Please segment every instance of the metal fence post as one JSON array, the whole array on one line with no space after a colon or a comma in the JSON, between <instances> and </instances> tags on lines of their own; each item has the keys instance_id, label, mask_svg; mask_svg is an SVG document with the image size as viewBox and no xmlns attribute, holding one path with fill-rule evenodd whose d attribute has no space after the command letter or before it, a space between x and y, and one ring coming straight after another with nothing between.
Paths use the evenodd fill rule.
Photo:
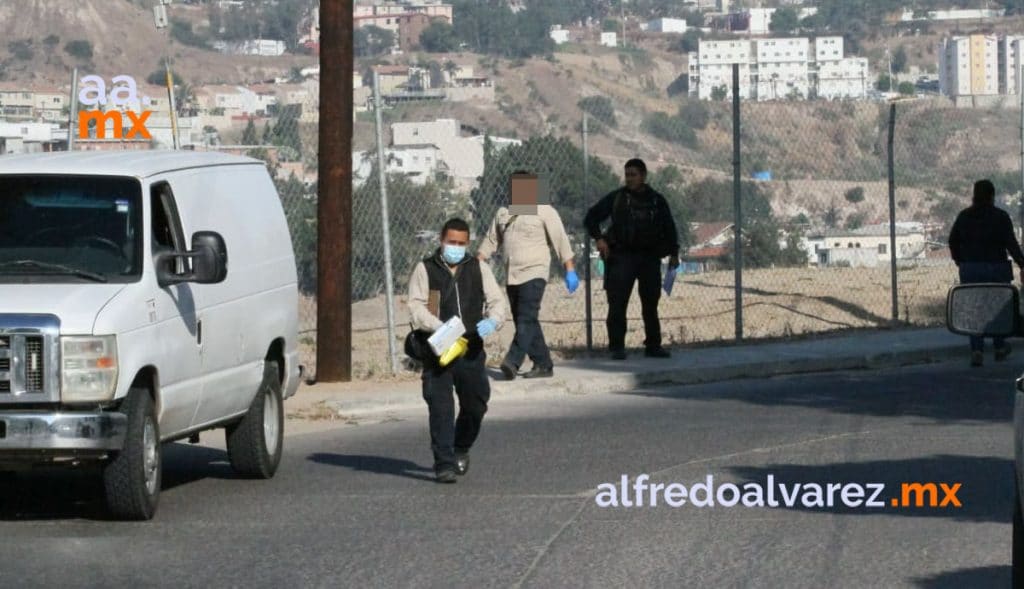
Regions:
<instances>
[{"instance_id":1,"label":"metal fence post","mask_svg":"<svg viewBox=\"0 0 1024 589\"><path fill-rule=\"evenodd\" d=\"M68 151L74 151L74 144L75 134L79 132L77 128L78 89L78 68L74 68L72 75L71 95L70 98L68 120Z\"/></svg>"},{"instance_id":2,"label":"metal fence post","mask_svg":"<svg viewBox=\"0 0 1024 589\"><path fill-rule=\"evenodd\" d=\"M732 75L733 111L733 186L734 208L734 276L735 290L734 294L735 304L735 339L740 342L743 338L742 270L743 264L742 239L741 178L740 121L740 69L738 63L734 63Z\"/></svg>"},{"instance_id":3,"label":"metal fence post","mask_svg":"<svg viewBox=\"0 0 1024 589\"><path fill-rule=\"evenodd\" d=\"M1017 90L1020 101L1020 176L1021 182L1019 208L1019 215L1018 230L1024 232L1024 65L1022 65L1018 72L1017 83ZM1022 239L1024 239L1024 233L1022 234Z\"/></svg>"},{"instance_id":4,"label":"metal fence post","mask_svg":"<svg viewBox=\"0 0 1024 589\"><path fill-rule=\"evenodd\" d=\"M588 234L584 240L585 288L585 310L586 332L586 343L588 352L593 352L593 328L592 305L591 266L591 252L590 237ZM588 113L584 110L582 122L583 168L583 196L585 205L588 211L591 203L589 191L589 161L588 138Z\"/></svg>"},{"instance_id":5,"label":"metal fence post","mask_svg":"<svg viewBox=\"0 0 1024 589\"><path fill-rule=\"evenodd\" d=\"M890 110L887 145L888 149L888 177L890 252L891 289L892 303L892 320L894 324L899 321L898 298L897 263L895 208L895 178L894 143L896 108L896 103L891 103Z\"/></svg>"},{"instance_id":6,"label":"metal fence post","mask_svg":"<svg viewBox=\"0 0 1024 589\"><path fill-rule=\"evenodd\" d=\"M381 204L382 234L384 253L385 269L388 340L388 349L392 374L397 374L399 367L396 346L396 333L394 303L394 286L391 251L390 234L390 227L387 190L386 159L384 150L381 97L379 79L379 72L375 70L373 74L373 85L376 131L376 139L379 187Z\"/></svg>"}]
</instances>

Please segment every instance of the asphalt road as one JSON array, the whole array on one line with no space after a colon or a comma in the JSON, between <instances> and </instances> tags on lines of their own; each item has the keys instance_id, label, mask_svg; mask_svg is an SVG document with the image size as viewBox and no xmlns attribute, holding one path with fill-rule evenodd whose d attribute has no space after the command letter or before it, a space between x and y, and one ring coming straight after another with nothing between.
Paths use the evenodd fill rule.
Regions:
<instances>
[{"instance_id":1,"label":"asphalt road","mask_svg":"<svg viewBox=\"0 0 1024 589\"><path fill-rule=\"evenodd\" d=\"M1012 472L1011 422L1013 363L972 370L962 362L898 370L804 376L492 405L468 475L454 485L433 484L424 408L382 423L339 426L324 432L289 436L281 470L272 481L236 480L218 448L177 444L165 449L164 491L155 521L129 524L105 521L96 479L79 474L42 472L0 483L0 587L230 587L493 587L757 586L766 587L989 587L1009 585ZM692 485L713 474L716 484L764 482L769 474L782 483L843 483L960 482L960 508L738 507L599 507L594 499L599 483L617 483L623 474Z\"/></svg>"}]
</instances>

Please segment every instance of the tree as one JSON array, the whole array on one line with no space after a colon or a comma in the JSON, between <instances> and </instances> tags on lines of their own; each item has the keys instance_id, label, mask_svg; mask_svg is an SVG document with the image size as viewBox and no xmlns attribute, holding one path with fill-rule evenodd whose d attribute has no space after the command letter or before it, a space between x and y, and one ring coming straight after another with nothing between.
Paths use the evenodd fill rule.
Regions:
<instances>
[{"instance_id":1,"label":"tree","mask_svg":"<svg viewBox=\"0 0 1024 589\"><path fill-rule=\"evenodd\" d=\"M884 92L888 92L892 90L892 81L888 74L883 73L878 76L876 84L877 90Z\"/></svg>"},{"instance_id":2,"label":"tree","mask_svg":"<svg viewBox=\"0 0 1024 589\"><path fill-rule=\"evenodd\" d=\"M702 130L706 128L710 120L710 111L707 105L702 101L685 99L678 109L678 118L681 122L695 129Z\"/></svg>"},{"instance_id":3,"label":"tree","mask_svg":"<svg viewBox=\"0 0 1024 589\"><path fill-rule=\"evenodd\" d=\"M33 43L32 39L21 39L23 40L11 41L8 44L8 49L17 60L28 61L32 60L34 56Z\"/></svg>"},{"instance_id":4,"label":"tree","mask_svg":"<svg viewBox=\"0 0 1024 589\"><path fill-rule=\"evenodd\" d=\"M81 60L91 60L93 56L93 48L91 42L84 40L73 40L65 45L64 50L66 53Z\"/></svg>"},{"instance_id":5,"label":"tree","mask_svg":"<svg viewBox=\"0 0 1024 589\"><path fill-rule=\"evenodd\" d=\"M610 99L605 96L596 95L583 98L578 103L579 108L587 113L602 123L613 128L617 126L617 121L615 116L614 107Z\"/></svg>"},{"instance_id":6,"label":"tree","mask_svg":"<svg viewBox=\"0 0 1024 589\"><path fill-rule=\"evenodd\" d=\"M455 51L458 47L459 42L454 30L453 26L442 20L436 20L422 31L419 40L421 48L425 51L433 53L449 53Z\"/></svg>"},{"instance_id":7,"label":"tree","mask_svg":"<svg viewBox=\"0 0 1024 589\"><path fill-rule=\"evenodd\" d=\"M913 96L916 92L916 87L914 83L907 81L905 81L898 84L898 92L902 95Z\"/></svg>"},{"instance_id":8,"label":"tree","mask_svg":"<svg viewBox=\"0 0 1024 589\"><path fill-rule=\"evenodd\" d=\"M894 73L901 73L906 71L908 60L907 53L904 46L901 44L892 56L892 69Z\"/></svg>"},{"instance_id":9,"label":"tree","mask_svg":"<svg viewBox=\"0 0 1024 589\"><path fill-rule=\"evenodd\" d=\"M800 26L800 21L798 12L793 7L784 7L776 9L771 18L769 25L770 30L776 33L787 34L797 30Z\"/></svg>"},{"instance_id":10,"label":"tree","mask_svg":"<svg viewBox=\"0 0 1024 589\"><path fill-rule=\"evenodd\" d=\"M359 28L354 31L353 44L355 54L359 57L371 57L381 55L389 52L395 43L395 35L390 31L376 26L370 25L368 26Z\"/></svg>"},{"instance_id":11,"label":"tree","mask_svg":"<svg viewBox=\"0 0 1024 589\"><path fill-rule=\"evenodd\" d=\"M269 121L265 123L262 135L262 145L268 145L272 143L272 134L271 125Z\"/></svg>"},{"instance_id":12,"label":"tree","mask_svg":"<svg viewBox=\"0 0 1024 589\"><path fill-rule=\"evenodd\" d=\"M729 91L728 87L724 85L712 87L711 96L712 100L719 102L724 101L729 97Z\"/></svg>"},{"instance_id":13,"label":"tree","mask_svg":"<svg viewBox=\"0 0 1024 589\"><path fill-rule=\"evenodd\" d=\"M243 132L241 142L244 145L257 145L258 143L257 134L253 118L249 117L248 123Z\"/></svg>"},{"instance_id":14,"label":"tree","mask_svg":"<svg viewBox=\"0 0 1024 589\"><path fill-rule=\"evenodd\" d=\"M855 204L862 202L865 198L864 191L863 187L857 186L845 192L845 199L849 202Z\"/></svg>"},{"instance_id":15,"label":"tree","mask_svg":"<svg viewBox=\"0 0 1024 589\"><path fill-rule=\"evenodd\" d=\"M823 215L823 221L827 228L837 228L841 220L841 212L833 201Z\"/></svg>"},{"instance_id":16,"label":"tree","mask_svg":"<svg viewBox=\"0 0 1024 589\"><path fill-rule=\"evenodd\" d=\"M177 41L185 45L204 49L208 49L209 45L207 39L197 34L193 31L192 26L188 21L177 19L172 19L170 29L170 35Z\"/></svg>"},{"instance_id":17,"label":"tree","mask_svg":"<svg viewBox=\"0 0 1024 589\"><path fill-rule=\"evenodd\" d=\"M449 85L454 81L456 76L459 69L459 66L451 60L447 60L443 65L443 69L448 75L448 83Z\"/></svg>"},{"instance_id":18,"label":"tree","mask_svg":"<svg viewBox=\"0 0 1024 589\"><path fill-rule=\"evenodd\" d=\"M677 117L661 112L656 112L645 115L641 125L643 131L659 139L692 148L697 147L698 139L694 130Z\"/></svg>"}]
</instances>

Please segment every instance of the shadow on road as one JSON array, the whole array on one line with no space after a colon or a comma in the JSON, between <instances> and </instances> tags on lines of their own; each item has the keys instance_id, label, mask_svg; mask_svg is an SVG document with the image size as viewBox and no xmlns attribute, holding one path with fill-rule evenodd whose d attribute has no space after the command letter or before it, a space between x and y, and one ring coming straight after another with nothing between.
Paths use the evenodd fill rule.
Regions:
<instances>
[{"instance_id":1,"label":"shadow on road","mask_svg":"<svg viewBox=\"0 0 1024 589\"><path fill-rule=\"evenodd\" d=\"M315 453L306 458L315 463L348 468L354 471L391 475L433 482L435 477L417 473L433 473L433 469L420 466L412 461L377 456L357 455L346 455L330 453Z\"/></svg>"},{"instance_id":2,"label":"shadow on road","mask_svg":"<svg viewBox=\"0 0 1024 589\"><path fill-rule=\"evenodd\" d=\"M931 577L914 579L915 586L925 589L960 589L966 587L1009 587L1011 583L1011 566L995 566L981 567L948 572Z\"/></svg>"},{"instance_id":3,"label":"shadow on road","mask_svg":"<svg viewBox=\"0 0 1024 589\"><path fill-rule=\"evenodd\" d=\"M63 520L81 519L103 521L111 519L106 510L101 467L89 466L78 469L41 468L0 476L0 521ZM204 479L228 479L237 477L230 468L226 451L177 443L164 446L162 450L163 473L161 490L165 491Z\"/></svg>"},{"instance_id":4,"label":"shadow on road","mask_svg":"<svg viewBox=\"0 0 1024 589\"><path fill-rule=\"evenodd\" d=\"M730 467L730 471L745 479L735 484L742 490L745 483L765 485L768 475L773 475L776 488L774 495L782 508L803 512L867 516L872 515L947 518L960 521L1010 523L1013 511L1013 459L984 456L935 455L921 458L811 465L777 464L754 467ZM806 484L815 483L824 488L828 484L867 483L885 483L885 490L876 498L884 502L885 508L849 507L841 500L841 492L835 492L833 506L821 506L810 496L810 508L801 502L805 492L800 491L796 505L786 507L777 486L784 483L791 491L795 483ZM946 507L891 507L891 499L902 498L901 483L941 483L962 485L955 495L962 507L954 507L952 502ZM946 496L940 487L935 497L940 505ZM864 500L870 498L874 491L867 490Z\"/></svg>"},{"instance_id":5,"label":"shadow on road","mask_svg":"<svg viewBox=\"0 0 1024 589\"><path fill-rule=\"evenodd\" d=\"M883 372L861 371L754 379L704 385L630 391L618 394L704 402L736 401L768 407L799 407L836 413L882 417L919 417L941 422L958 422L1011 423L1013 409L1012 384L1021 369L1008 363L980 369L962 368L944 369L938 378L933 367L917 367Z\"/></svg>"}]
</instances>

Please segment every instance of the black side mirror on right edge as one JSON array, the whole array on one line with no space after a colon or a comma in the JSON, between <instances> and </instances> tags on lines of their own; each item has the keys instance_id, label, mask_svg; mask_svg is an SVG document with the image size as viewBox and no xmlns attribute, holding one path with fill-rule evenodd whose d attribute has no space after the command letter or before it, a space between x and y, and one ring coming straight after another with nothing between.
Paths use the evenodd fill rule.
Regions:
<instances>
[{"instance_id":1,"label":"black side mirror on right edge","mask_svg":"<svg viewBox=\"0 0 1024 589\"><path fill-rule=\"evenodd\" d=\"M961 335L992 337L1004 337L1022 335L1019 291L1014 285L1006 283L980 283L976 284L964 284L952 287L947 295L946 316L947 328L953 333Z\"/></svg>"}]
</instances>

